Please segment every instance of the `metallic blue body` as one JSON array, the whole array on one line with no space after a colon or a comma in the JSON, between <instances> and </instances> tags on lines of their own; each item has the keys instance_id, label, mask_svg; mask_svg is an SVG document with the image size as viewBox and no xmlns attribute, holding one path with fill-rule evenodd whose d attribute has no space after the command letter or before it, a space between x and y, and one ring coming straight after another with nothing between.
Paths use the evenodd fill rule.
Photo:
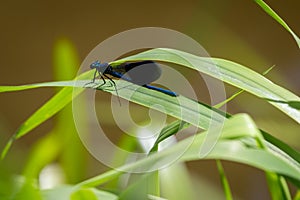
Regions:
<instances>
[{"instance_id":1,"label":"metallic blue body","mask_svg":"<svg viewBox=\"0 0 300 200\"><path fill-rule=\"evenodd\" d=\"M106 82L104 78L107 78L115 85L114 81L107 75L110 75L117 78L120 78L129 82L157 91L161 92L168 95L176 97L178 94L172 91L158 87L150 85L148 84L156 80L160 77L161 73L161 69L159 67L155 62L151 61L142 61L130 63L126 63L116 66L112 67L107 63L101 63L98 61L96 61L90 65L90 69L96 69L94 76L93 82L95 81L97 72L105 84ZM145 67L150 64L152 66Z\"/></svg>"}]
</instances>

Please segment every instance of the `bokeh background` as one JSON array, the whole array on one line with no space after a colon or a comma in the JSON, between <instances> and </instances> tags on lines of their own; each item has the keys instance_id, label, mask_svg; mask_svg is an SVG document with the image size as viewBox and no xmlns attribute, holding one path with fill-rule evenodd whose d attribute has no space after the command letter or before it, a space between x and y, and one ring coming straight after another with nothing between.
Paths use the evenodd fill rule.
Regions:
<instances>
[{"instance_id":1,"label":"bokeh background","mask_svg":"<svg viewBox=\"0 0 300 200\"><path fill-rule=\"evenodd\" d=\"M65 0L41 1L31 0L29 1L0 1L0 8L0 71L0 85L15 85L50 81L54 80L53 75L53 49L56 42L62 38L66 38L72 42L78 53L81 62L99 42L113 35L129 29L148 26L169 28L184 33L199 42L208 52L213 57L219 57L227 59L243 64L260 73L275 64L275 68L266 76L271 80L299 95L300 91L300 61L299 50L291 35L251 0L202 1L94 1L75 1ZM251 95L244 93L228 105L228 110L231 114L242 112L249 113L255 120L259 127L271 133L295 148L300 149L299 125L287 117L275 108ZM0 100L0 144L1 150L9 137L13 134L20 124L53 95L57 90L44 88L40 89L9 93L2 93ZM239 199L268 199L269 196L263 172L254 168L236 163L224 162L225 168L235 196ZM187 163L188 168L195 180L195 185L203 195L217 198L216 191L222 191L214 161L198 161ZM49 120L16 143L10 153L15 156L6 160L10 170L17 173L21 171L32 144L47 133L53 126L53 120ZM267 3L286 21L296 34L300 35L299 16L300 2L291 0L282 1L270 0ZM86 177L91 176L107 170L89 156ZM238 90L228 86L227 91L229 95Z\"/></svg>"}]
</instances>

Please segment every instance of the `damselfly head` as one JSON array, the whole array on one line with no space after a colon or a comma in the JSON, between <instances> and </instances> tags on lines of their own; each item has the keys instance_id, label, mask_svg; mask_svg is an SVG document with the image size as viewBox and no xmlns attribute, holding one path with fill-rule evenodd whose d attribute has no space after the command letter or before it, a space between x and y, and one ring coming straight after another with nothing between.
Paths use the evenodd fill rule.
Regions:
<instances>
[{"instance_id":1,"label":"damselfly head","mask_svg":"<svg viewBox=\"0 0 300 200\"><path fill-rule=\"evenodd\" d=\"M90 66L91 69L98 69L96 70L102 73L108 68L109 64L107 63L100 63L100 61L96 60L98 61L93 62Z\"/></svg>"},{"instance_id":2,"label":"damselfly head","mask_svg":"<svg viewBox=\"0 0 300 200\"><path fill-rule=\"evenodd\" d=\"M90 66L91 69L99 68L101 65L100 61L96 60L98 61L93 62Z\"/></svg>"}]
</instances>

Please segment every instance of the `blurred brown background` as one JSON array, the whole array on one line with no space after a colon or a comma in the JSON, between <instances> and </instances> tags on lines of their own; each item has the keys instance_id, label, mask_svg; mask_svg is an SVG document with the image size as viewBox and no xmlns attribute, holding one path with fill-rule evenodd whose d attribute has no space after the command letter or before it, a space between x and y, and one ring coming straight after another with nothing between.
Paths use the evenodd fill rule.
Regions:
<instances>
[{"instance_id":1,"label":"blurred brown background","mask_svg":"<svg viewBox=\"0 0 300 200\"><path fill-rule=\"evenodd\" d=\"M0 85L15 85L49 81L53 80L53 45L60 37L66 37L74 43L82 60L98 43L115 34L132 28L152 26L173 29L183 33L197 40L208 52L213 57L219 57L231 60L246 65L260 73L273 65L277 66L266 76L271 80L299 95L300 87L299 50L291 35L256 4L252 1L229 0L223 1L137 1L133 2L125 1L70 1L66 0L54 1L0 1L0 17L1 33L0 42L1 46L0 53ZM296 148L300 149L299 126L275 108L251 95L243 94L227 106L230 113L245 112L251 114L259 126ZM54 89L42 89L1 94L0 103L0 148L5 143L7 139L18 127L21 123L54 94ZM233 163L226 162L225 166L235 194L243 199L255 199L259 197L245 197L245 189L252 194L258 192L261 199L268 199L268 193L262 172L253 168ZM284 1L268 0L267 3L286 21L296 34L300 35L299 17L300 1ZM214 161L200 161L187 164L192 172L214 184L219 185ZM50 120L17 143L25 155L28 149L26 145L34 141L53 125ZM228 86L228 95L237 90ZM245 181L248 185L244 185Z\"/></svg>"}]
</instances>

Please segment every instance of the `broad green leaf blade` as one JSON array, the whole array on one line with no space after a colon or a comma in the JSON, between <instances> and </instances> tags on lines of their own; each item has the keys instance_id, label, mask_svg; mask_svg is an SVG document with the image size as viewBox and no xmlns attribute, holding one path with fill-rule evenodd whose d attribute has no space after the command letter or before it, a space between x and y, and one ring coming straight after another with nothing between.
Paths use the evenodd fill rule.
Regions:
<instances>
[{"instance_id":1,"label":"broad green leaf blade","mask_svg":"<svg viewBox=\"0 0 300 200\"><path fill-rule=\"evenodd\" d=\"M275 101L282 101L286 102L293 101L300 101L299 97L291 92L277 85L258 73L242 65L231 61L218 58L201 57L177 50L165 48L157 48L113 62L112 65L128 61L143 60L153 60L173 63L185 66L206 74L251 93L261 98L270 99L275 100L270 103L299 123L300 123L300 111L286 104L279 103Z\"/></svg>"},{"instance_id":2,"label":"broad green leaf blade","mask_svg":"<svg viewBox=\"0 0 300 200\"><path fill-rule=\"evenodd\" d=\"M151 155L144 159L131 164L126 165L117 170L112 170L78 184L78 186L91 186L93 187L104 183L112 178L119 176L121 174L120 170L127 171L143 167L147 167L151 168L153 162L156 164L170 156L179 152L184 152L183 156L177 162L205 159L222 159L246 164L260 169L265 171L269 171L290 177L300 182L300 163L290 161L294 160L287 155L278 154L279 149L275 147L269 148L266 150L258 148L252 145L246 144L244 140L231 139L226 136L242 134L250 136L255 135L258 130L249 116L245 114L239 114L226 121L220 138L210 153L205 157L200 157L199 151L207 133L198 134L195 138L188 138L169 148ZM187 150L186 148L187 144L189 144L192 143Z\"/></svg>"},{"instance_id":3,"label":"broad green leaf blade","mask_svg":"<svg viewBox=\"0 0 300 200\"><path fill-rule=\"evenodd\" d=\"M281 20L281 17L274 11L262 0L255 0L256 3L268 14L280 24L292 35L296 42L299 48L300 48L300 40L299 38L292 30L282 18Z\"/></svg>"},{"instance_id":4,"label":"broad green leaf blade","mask_svg":"<svg viewBox=\"0 0 300 200\"><path fill-rule=\"evenodd\" d=\"M181 119L183 114L189 119L190 123L201 128L207 129L212 120L216 123L223 123L224 117L220 113L212 111L207 105L203 105L193 100L180 95L179 97L173 97L165 94L132 84L122 80L115 80L116 84L120 87L118 90L119 96L133 102L149 107L156 104L163 106L159 108L153 108L155 109L175 117ZM79 80L77 81L49 82L47 83L18 86L3 86L8 87L10 91L30 89L38 87L59 86L57 87L66 86L32 115L20 126L13 139L18 139L40 124L54 115L72 100L73 87L78 87L78 88L74 90L75 96L81 93L84 89L80 87L87 87L86 84L91 82L88 80ZM115 95L117 95L113 87L104 87L99 89L109 92Z\"/></svg>"},{"instance_id":5,"label":"broad green leaf blade","mask_svg":"<svg viewBox=\"0 0 300 200\"><path fill-rule=\"evenodd\" d=\"M223 141L217 144L213 150L206 158L209 159L220 159L227 160L235 162L247 164L247 165L258 168L265 171L269 171L291 177L300 182L300 170L299 166L286 162L285 158L277 156L275 151L271 152L259 149L252 149L246 148L240 141L232 140L227 141ZM197 160L197 148L186 153L186 157L182 158L182 161Z\"/></svg>"},{"instance_id":6,"label":"broad green leaf blade","mask_svg":"<svg viewBox=\"0 0 300 200\"><path fill-rule=\"evenodd\" d=\"M165 113L178 119L181 119L195 126L203 129L207 129L213 124L217 124L219 125L223 123L225 119L226 119L224 115L211 109L211 108L192 99L187 98L181 95L177 97L170 96L163 93L147 89L147 88L132 84L122 80L117 80L116 83L118 90L118 95L123 98L146 107ZM115 95L117 94L113 87L107 87L103 88L98 88L105 91L110 92ZM153 106L154 105L161 105L159 106Z\"/></svg>"},{"instance_id":7,"label":"broad green leaf blade","mask_svg":"<svg viewBox=\"0 0 300 200\"><path fill-rule=\"evenodd\" d=\"M223 140L218 142L216 146L212 151L207 157L209 159L222 159L229 160L242 163L259 168L265 171L269 171L288 176L295 178L299 181L300 179L300 164L296 162L291 158L290 159L287 155L283 155L277 152L281 151L274 146L267 143L269 147L267 150L252 148L254 147L246 147L241 140ZM244 124L242 124L242 117L248 117L247 116L239 116L234 116L226 122L224 130L222 134L227 135L226 132L234 132L238 131L247 132L249 131L252 132L254 127L250 128L244 126L249 126L249 120L245 119ZM201 144L202 135L199 135L195 141L189 149L184 155L182 159L184 161L197 159L197 155Z\"/></svg>"},{"instance_id":8,"label":"broad green leaf blade","mask_svg":"<svg viewBox=\"0 0 300 200\"><path fill-rule=\"evenodd\" d=\"M224 69L217 72L210 70L209 66L212 64L210 58L202 58L189 54L175 50L167 49L155 49L129 58L126 60L117 61L120 62L118 63L130 60L141 59L149 59L167 61L185 65L192 67L197 66L198 70L205 72L213 76L218 77L220 76L219 72L221 71L225 75L221 77L228 82L234 84L235 82L237 86L247 90L259 96L268 97L274 99L273 97L275 94L278 98L287 100L296 99L298 102L299 97L280 87L272 83L263 77L256 73L240 65L228 61L224 61L230 63L227 65L220 65L220 69ZM23 124L19 132L16 133L16 138L25 134L33 128L47 119L52 116L50 114L46 117L39 114L44 112L42 112L38 112L30 117L39 120L30 120L37 123L34 124L28 123ZM277 102L273 102L275 106L277 106L290 116L298 121L299 121L299 111L290 107L287 105L283 105ZM11 87L5 86L1 89L7 90L15 90L26 89L43 86L51 86L53 83L45 83L41 85L31 85L16 87ZM69 86L82 87L87 82L82 82L81 85L75 84L75 85L71 82L58 82L53 84L57 86ZM89 71L79 77L80 79L88 77L92 77L91 76L93 72ZM254 77L259 84L254 86L248 84L253 82L247 77ZM143 94L134 100L136 102L140 102L140 104L145 105L145 102L141 102L139 101L145 99ZM190 63L185 61L191 57L195 61L197 65L191 65ZM61 108L65 105L64 101L55 100L58 105L62 103L64 104ZM13 139L8 143L5 149L3 155L7 150ZM71 94L69 89L63 96L68 93ZM241 71L242 75L235 73ZM58 108L54 113L60 110ZM153 90L150 94L155 93ZM161 93L158 97L162 96ZM217 60L221 60L223 59L215 59ZM265 85L268 87L263 87ZM112 93L117 94L112 91ZM67 88L64 88L65 91ZM71 101L71 98L68 100ZM48 104L46 108L49 106ZM180 56L176 55L179 54ZM250 74L251 76L247 75Z\"/></svg>"},{"instance_id":9,"label":"broad green leaf blade","mask_svg":"<svg viewBox=\"0 0 300 200\"><path fill-rule=\"evenodd\" d=\"M149 93L150 97L153 93L152 91L150 92L149 92L150 91L143 88L138 89L141 90L141 89L146 91L142 91L147 93L148 91ZM116 174L115 173L111 173L108 177L105 176L107 176L107 174L103 174L103 177L106 177L106 178L110 177L111 175L115 176ZM171 98L173 98L172 96ZM113 91L112 90L112 92L113 92ZM205 124L204 123L204 125L205 125ZM103 180L102 179L102 181L103 181ZM101 182L101 181L100 180L100 182Z\"/></svg>"},{"instance_id":10,"label":"broad green leaf blade","mask_svg":"<svg viewBox=\"0 0 300 200\"><path fill-rule=\"evenodd\" d=\"M287 158L291 158L293 159L289 161L291 162L295 162L300 163L300 153L292 148L291 147L280 140L279 140L268 133L262 130L260 130L260 131L267 143L270 148L277 149L276 152L281 156ZM163 136L168 136L169 134L169 132L167 131L178 130L180 127L181 122L182 121L178 120L170 124L165 127L164 129L167 130L166 133L167 134ZM226 117L228 118L233 117L230 115L228 113ZM176 131L174 131L170 133L172 134L176 134ZM165 133L165 132L162 131L162 133Z\"/></svg>"}]
</instances>

